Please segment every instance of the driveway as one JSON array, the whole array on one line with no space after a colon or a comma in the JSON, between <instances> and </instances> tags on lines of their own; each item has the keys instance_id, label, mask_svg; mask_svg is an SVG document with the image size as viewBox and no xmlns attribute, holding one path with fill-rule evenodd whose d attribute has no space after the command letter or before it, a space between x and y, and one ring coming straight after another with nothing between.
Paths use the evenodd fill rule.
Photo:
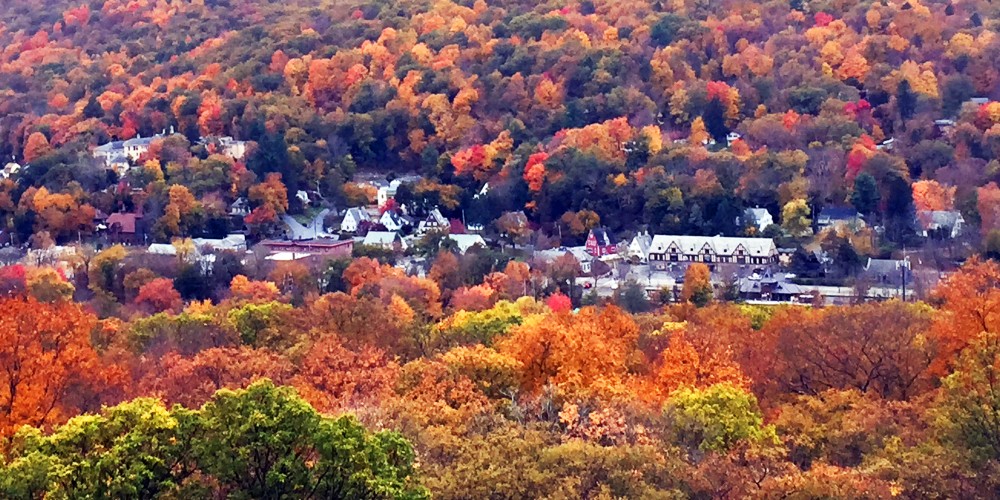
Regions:
<instances>
[{"instance_id":1,"label":"driveway","mask_svg":"<svg viewBox=\"0 0 1000 500\"><path fill-rule=\"evenodd\" d=\"M324 231L324 221L326 216L330 213L330 209L324 209L317 214L310 223L308 227L300 223L289 215L283 215L282 218L288 229L288 234L291 239L296 240L310 239L328 237L330 236Z\"/></svg>"}]
</instances>

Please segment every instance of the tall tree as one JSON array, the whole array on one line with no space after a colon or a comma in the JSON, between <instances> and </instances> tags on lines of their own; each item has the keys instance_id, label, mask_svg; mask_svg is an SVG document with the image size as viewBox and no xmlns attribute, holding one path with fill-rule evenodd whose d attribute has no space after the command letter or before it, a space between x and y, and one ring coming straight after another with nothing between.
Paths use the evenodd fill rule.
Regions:
<instances>
[{"instance_id":1,"label":"tall tree","mask_svg":"<svg viewBox=\"0 0 1000 500\"><path fill-rule=\"evenodd\" d=\"M854 184L854 188L851 194L851 202L855 209L861 214L866 216L874 213L878 207L881 196L875 178L867 172L863 172L855 178Z\"/></svg>"}]
</instances>

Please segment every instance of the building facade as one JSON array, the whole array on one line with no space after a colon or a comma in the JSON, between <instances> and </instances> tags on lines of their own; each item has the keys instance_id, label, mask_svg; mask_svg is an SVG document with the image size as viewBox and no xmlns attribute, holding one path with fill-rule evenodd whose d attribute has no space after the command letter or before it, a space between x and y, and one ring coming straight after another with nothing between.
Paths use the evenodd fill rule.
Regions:
<instances>
[{"instance_id":1,"label":"building facade","mask_svg":"<svg viewBox=\"0 0 1000 500\"><path fill-rule=\"evenodd\" d=\"M649 263L655 269L664 270L672 263L683 263L698 262L710 264L715 263L726 263L756 265L769 265L778 263L778 250L773 240L766 238L756 238L684 236L655 235L649 248Z\"/></svg>"}]
</instances>

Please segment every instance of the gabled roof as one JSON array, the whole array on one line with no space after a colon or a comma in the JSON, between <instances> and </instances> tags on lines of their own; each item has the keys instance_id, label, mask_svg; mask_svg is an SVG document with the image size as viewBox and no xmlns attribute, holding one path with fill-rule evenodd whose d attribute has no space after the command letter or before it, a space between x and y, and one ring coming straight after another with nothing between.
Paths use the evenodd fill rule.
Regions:
<instances>
[{"instance_id":1,"label":"gabled roof","mask_svg":"<svg viewBox=\"0 0 1000 500\"><path fill-rule=\"evenodd\" d=\"M482 236L474 234L449 234L447 237L456 243L460 252L464 254L465 253L474 246L479 245L486 249L486 243Z\"/></svg>"},{"instance_id":2,"label":"gabled roof","mask_svg":"<svg viewBox=\"0 0 1000 500\"><path fill-rule=\"evenodd\" d=\"M427 218L425 220L426 222L435 224L439 226L445 226L449 224L448 219L443 216L438 208L436 208L428 212Z\"/></svg>"},{"instance_id":3,"label":"gabled roof","mask_svg":"<svg viewBox=\"0 0 1000 500\"><path fill-rule=\"evenodd\" d=\"M748 278L740 279L740 293L762 293L765 287L769 287L769 292L773 294L790 295L799 295L804 293L804 289L799 285L786 280L782 277L765 277L760 279Z\"/></svg>"},{"instance_id":4,"label":"gabled roof","mask_svg":"<svg viewBox=\"0 0 1000 500\"><path fill-rule=\"evenodd\" d=\"M923 230L930 230L938 228L953 228L957 225L964 223L964 218L959 211L919 211L916 215L917 221Z\"/></svg>"},{"instance_id":5,"label":"gabled roof","mask_svg":"<svg viewBox=\"0 0 1000 500\"><path fill-rule=\"evenodd\" d=\"M552 249L536 251L533 254L533 258L543 262L549 263L567 254L571 255L575 259L582 264L592 262L597 260L594 256L587 252L586 248L581 246L575 247L561 247Z\"/></svg>"},{"instance_id":6,"label":"gabled roof","mask_svg":"<svg viewBox=\"0 0 1000 500\"><path fill-rule=\"evenodd\" d=\"M143 217L134 213L125 213L119 212L108 216L106 223L108 227L110 227L116 224L120 224L120 232L126 234L132 234L136 233L137 220L141 219Z\"/></svg>"},{"instance_id":7,"label":"gabled roof","mask_svg":"<svg viewBox=\"0 0 1000 500\"><path fill-rule=\"evenodd\" d=\"M516 211L512 212L507 212L503 214L503 217L507 217L513 219L517 225L524 227L528 225L528 219L526 215L523 211Z\"/></svg>"},{"instance_id":8,"label":"gabled roof","mask_svg":"<svg viewBox=\"0 0 1000 500\"><path fill-rule=\"evenodd\" d=\"M863 269L868 273L882 275L893 275L900 274L902 268L910 266L907 261L895 259L874 259L870 258Z\"/></svg>"},{"instance_id":9,"label":"gabled roof","mask_svg":"<svg viewBox=\"0 0 1000 500\"><path fill-rule=\"evenodd\" d=\"M747 215L753 216L754 220L759 223L761 220L768 219L773 219L770 213L767 209L763 208L747 208L744 213Z\"/></svg>"},{"instance_id":10,"label":"gabled roof","mask_svg":"<svg viewBox=\"0 0 1000 500\"><path fill-rule=\"evenodd\" d=\"M768 238L745 238L716 236L712 237L698 236L679 236L657 235L653 237L649 253L654 254L666 254L672 246L677 248L681 254L694 255L699 253L706 248L710 249L715 255L724 256L735 255L738 248L743 248L750 257L768 257L777 251L773 240Z\"/></svg>"},{"instance_id":11,"label":"gabled roof","mask_svg":"<svg viewBox=\"0 0 1000 500\"><path fill-rule=\"evenodd\" d=\"M614 245L613 240L612 240L608 231L602 228L595 228L591 230L591 233L595 238L599 246L610 246Z\"/></svg>"},{"instance_id":12,"label":"gabled roof","mask_svg":"<svg viewBox=\"0 0 1000 500\"><path fill-rule=\"evenodd\" d=\"M904 269L910 269L909 262L905 260L891 259L869 259L863 269L863 274L870 278L875 278L897 287L904 276L907 284L913 282L913 273L907 270L904 275Z\"/></svg>"},{"instance_id":13,"label":"gabled roof","mask_svg":"<svg viewBox=\"0 0 1000 500\"><path fill-rule=\"evenodd\" d=\"M391 231L369 231L362 242L363 245L372 246L385 246L394 244L397 241L401 241L401 237L398 233Z\"/></svg>"},{"instance_id":14,"label":"gabled roof","mask_svg":"<svg viewBox=\"0 0 1000 500\"><path fill-rule=\"evenodd\" d=\"M630 244L630 249L634 249L637 250L643 254L647 254L651 246L652 242L652 236L647 232L642 233L634 237Z\"/></svg>"},{"instance_id":15,"label":"gabled roof","mask_svg":"<svg viewBox=\"0 0 1000 500\"><path fill-rule=\"evenodd\" d=\"M124 146L124 141L113 141L108 143L97 146L94 150L95 153L103 153L105 154L120 150L122 150Z\"/></svg>"},{"instance_id":16,"label":"gabled roof","mask_svg":"<svg viewBox=\"0 0 1000 500\"><path fill-rule=\"evenodd\" d=\"M149 137L143 138L139 137L139 138L130 139L124 142L124 147L148 147L152 143L153 139Z\"/></svg>"},{"instance_id":17,"label":"gabled roof","mask_svg":"<svg viewBox=\"0 0 1000 500\"><path fill-rule=\"evenodd\" d=\"M383 213L383 215L379 218L384 222L391 222L393 225L401 227L410 223L409 221L397 212L389 210Z\"/></svg>"},{"instance_id":18,"label":"gabled roof","mask_svg":"<svg viewBox=\"0 0 1000 500\"><path fill-rule=\"evenodd\" d=\"M360 207L353 208L349 208L345 214L345 218L349 216L358 222L370 220L370 218L366 210Z\"/></svg>"}]
</instances>

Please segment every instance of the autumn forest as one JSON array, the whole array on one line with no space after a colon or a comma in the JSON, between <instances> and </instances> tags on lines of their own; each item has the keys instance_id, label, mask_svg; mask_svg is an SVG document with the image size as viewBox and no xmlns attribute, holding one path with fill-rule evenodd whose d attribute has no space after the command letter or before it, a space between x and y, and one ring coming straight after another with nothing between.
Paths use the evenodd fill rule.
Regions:
<instances>
[{"instance_id":1,"label":"autumn forest","mask_svg":"<svg viewBox=\"0 0 1000 500\"><path fill-rule=\"evenodd\" d=\"M7 0L0 2L0 315L0 497L15 499L110 498L390 498L493 499L1000 498L1000 98L1000 5L979 0ZM719 258L697 247L689 263L655 261L651 234L733 241L767 242L765 253ZM751 288L773 277L790 297ZM877 261L896 266L864 285ZM774 217L771 224L746 219L749 211Z\"/></svg>"}]
</instances>

